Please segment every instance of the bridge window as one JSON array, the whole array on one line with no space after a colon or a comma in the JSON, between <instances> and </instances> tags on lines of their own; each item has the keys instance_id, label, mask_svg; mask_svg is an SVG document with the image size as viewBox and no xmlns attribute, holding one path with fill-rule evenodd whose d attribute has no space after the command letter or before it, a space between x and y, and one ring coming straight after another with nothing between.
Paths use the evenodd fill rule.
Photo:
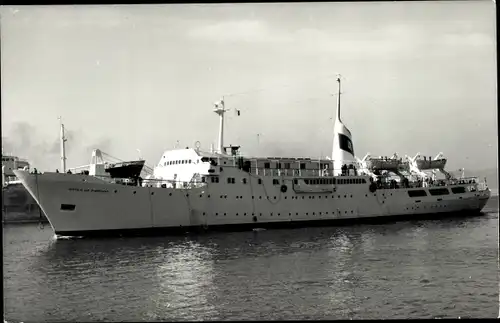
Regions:
<instances>
[{"instance_id":1,"label":"bridge window","mask_svg":"<svg viewBox=\"0 0 500 323\"><path fill-rule=\"evenodd\" d=\"M188 160L188 163L191 164L192 162L192 160Z\"/></svg>"},{"instance_id":2,"label":"bridge window","mask_svg":"<svg viewBox=\"0 0 500 323\"><path fill-rule=\"evenodd\" d=\"M300 168L301 170L305 170L306 168L306 164L304 163L300 163Z\"/></svg>"},{"instance_id":3,"label":"bridge window","mask_svg":"<svg viewBox=\"0 0 500 323\"><path fill-rule=\"evenodd\" d=\"M449 190L446 188L437 188L435 189L429 189L429 193L433 196L443 195L447 195L449 194Z\"/></svg>"},{"instance_id":4,"label":"bridge window","mask_svg":"<svg viewBox=\"0 0 500 323\"><path fill-rule=\"evenodd\" d=\"M454 194L461 194L466 192L465 187L452 187L451 189Z\"/></svg>"},{"instance_id":5,"label":"bridge window","mask_svg":"<svg viewBox=\"0 0 500 323\"><path fill-rule=\"evenodd\" d=\"M277 163L276 167L277 169L281 169L281 163Z\"/></svg>"},{"instance_id":6,"label":"bridge window","mask_svg":"<svg viewBox=\"0 0 500 323\"><path fill-rule=\"evenodd\" d=\"M270 168L270 164L271 163L267 162L264 164L264 168L269 169Z\"/></svg>"},{"instance_id":7,"label":"bridge window","mask_svg":"<svg viewBox=\"0 0 500 323\"><path fill-rule=\"evenodd\" d=\"M290 168L290 163L285 163L285 169L290 169L291 167Z\"/></svg>"},{"instance_id":8,"label":"bridge window","mask_svg":"<svg viewBox=\"0 0 500 323\"><path fill-rule=\"evenodd\" d=\"M427 196L427 194L425 190L412 190L408 191L409 198L410 197L420 197Z\"/></svg>"}]
</instances>

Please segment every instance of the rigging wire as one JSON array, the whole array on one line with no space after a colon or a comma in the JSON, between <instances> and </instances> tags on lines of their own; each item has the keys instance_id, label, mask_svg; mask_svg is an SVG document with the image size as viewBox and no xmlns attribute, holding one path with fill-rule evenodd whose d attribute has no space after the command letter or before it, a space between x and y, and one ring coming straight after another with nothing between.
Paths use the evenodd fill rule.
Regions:
<instances>
[{"instance_id":1,"label":"rigging wire","mask_svg":"<svg viewBox=\"0 0 500 323\"><path fill-rule=\"evenodd\" d=\"M293 83L284 83L270 86L263 88L259 88L241 92L224 94L224 98L229 97L234 97L236 96L249 94L258 92L262 92L272 90L278 88L285 88L297 85L297 81ZM303 81L304 83L308 83L324 78L322 79L327 79L333 77L338 77L338 74L330 74L332 73L320 76L317 76Z\"/></svg>"}]
</instances>

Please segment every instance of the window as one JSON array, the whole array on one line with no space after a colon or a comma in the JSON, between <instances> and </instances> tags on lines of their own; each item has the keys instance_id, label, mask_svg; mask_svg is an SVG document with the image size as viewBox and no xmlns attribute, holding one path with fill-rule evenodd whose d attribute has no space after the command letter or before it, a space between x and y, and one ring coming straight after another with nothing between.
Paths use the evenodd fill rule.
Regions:
<instances>
[{"instance_id":1,"label":"window","mask_svg":"<svg viewBox=\"0 0 500 323\"><path fill-rule=\"evenodd\" d=\"M247 183L247 179L245 178L243 178L242 181L243 184L246 184Z\"/></svg>"},{"instance_id":2,"label":"window","mask_svg":"<svg viewBox=\"0 0 500 323\"><path fill-rule=\"evenodd\" d=\"M303 170L304 169L305 171L306 167L306 164L304 163L300 163L300 169Z\"/></svg>"},{"instance_id":3,"label":"window","mask_svg":"<svg viewBox=\"0 0 500 323\"><path fill-rule=\"evenodd\" d=\"M233 182L231 181L232 179L228 177L227 179L227 183L230 184Z\"/></svg>"},{"instance_id":4,"label":"window","mask_svg":"<svg viewBox=\"0 0 500 323\"><path fill-rule=\"evenodd\" d=\"M74 211L76 207L76 205L70 204L61 204L61 210L68 211Z\"/></svg>"},{"instance_id":5,"label":"window","mask_svg":"<svg viewBox=\"0 0 500 323\"><path fill-rule=\"evenodd\" d=\"M285 163L284 168L286 169L290 169L291 167L290 168L290 163Z\"/></svg>"},{"instance_id":6,"label":"window","mask_svg":"<svg viewBox=\"0 0 500 323\"><path fill-rule=\"evenodd\" d=\"M204 183L206 182L206 179L203 175L201 178L201 182Z\"/></svg>"},{"instance_id":7,"label":"window","mask_svg":"<svg viewBox=\"0 0 500 323\"><path fill-rule=\"evenodd\" d=\"M446 188L438 188L434 189L429 189L429 191L430 195L434 196L439 195L447 195L449 194L449 190Z\"/></svg>"},{"instance_id":8,"label":"window","mask_svg":"<svg viewBox=\"0 0 500 323\"><path fill-rule=\"evenodd\" d=\"M454 194L459 194L464 193L466 192L465 187L452 187L451 189Z\"/></svg>"},{"instance_id":9,"label":"window","mask_svg":"<svg viewBox=\"0 0 500 323\"><path fill-rule=\"evenodd\" d=\"M426 192L424 191L426 190L412 190L408 191L409 198L410 197L420 197L427 196Z\"/></svg>"},{"instance_id":10,"label":"window","mask_svg":"<svg viewBox=\"0 0 500 323\"><path fill-rule=\"evenodd\" d=\"M192 160L188 160L188 163L191 164Z\"/></svg>"},{"instance_id":11,"label":"window","mask_svg":"<svg viewBox=\"0 0 500 323\"><path fill-rule=\"evenodd\" d=\"M262 184L262 179L259 178L258 180L258 184Z\"/></svg>"},{"instance_id":12,"label":"window","mask_svg":"<svg viewBox=\"0 0 500 323\"><path fill-rule=\"evenodd\" d=\"M269 169L270 168L270 164L271 163L267 162L264 164L264 168Z\"/></svg>"},{"instance_id":13,"label":"window","mask_svg":"<svg viewBox=\"0 0 500 323\"><path fill-rule=\"evenodd\" d=\"M164 162L164 166L166 166L166 162Z\"/></svg>"},{"instance_id":14,"label":"window","mask_svg":"<svg viewBox=\"0 0 500 323\"><path fill-rule=\"evenodd\" d=\"M279 180L277 179L273 179L273 185L279 185Z\"/></svg>"},{"instance_id":15,"label":"window","mask_svg":"<svg viewBox=\"0 0 500 323\"><path fill-rule=\"evenodd\" d=\"M298 180L296 179L294 179L293 182L296 186L298 184Z\"/></svg>"}]
</instances>

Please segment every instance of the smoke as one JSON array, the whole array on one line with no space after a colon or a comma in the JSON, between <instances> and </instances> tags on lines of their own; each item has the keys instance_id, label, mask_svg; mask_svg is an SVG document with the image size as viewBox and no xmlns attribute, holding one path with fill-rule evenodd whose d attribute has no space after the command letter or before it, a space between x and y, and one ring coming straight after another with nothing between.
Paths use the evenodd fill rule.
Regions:
<instances>
[{"instance_id":1,"label":"smoke","mask_svg":"<svg viewBox=\"0 0 500 323\"><path fill-rule=\"evenodd\" d=\"M42 171L46 170L51 171L60 168L60 146L59 131L54 132L54 136L50 140L44 139L42 135L35 126L25 122L17 122L12 127L10 131L2 134L2 151L28 160L31 164L31 168L36 168ZM78 131L65 128L65 136L67 140L66 149L66 154L68 161L67 167L81 166L90 162L91 153L93 149L98 148L104 151L109 151L111 148L111 140L108 138L97 139L94 144L88 145L82 144L88 141L85 135L82 131Z\"/></svg>"}]
</instances>

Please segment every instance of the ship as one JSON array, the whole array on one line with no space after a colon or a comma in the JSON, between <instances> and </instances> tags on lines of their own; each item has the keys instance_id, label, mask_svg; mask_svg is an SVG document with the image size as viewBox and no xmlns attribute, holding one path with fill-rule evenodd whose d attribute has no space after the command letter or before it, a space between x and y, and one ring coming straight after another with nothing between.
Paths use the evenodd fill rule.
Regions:
<instances>
[{"instance_id":1,"label":"ship","mask_svg":"<svg viewBox=\"0 0 500 323\"><path fill-rule=\"evenodd\" d=\"M341 76L336 79L338 84L336 112L334 117L332 155L324 158L282 157L253 157L243 153L240 146L224 146L224 114L228 111L223 98L214 104L213 110L220 120L217 147L210 151L200 150L200 141L196 142L194 148L169 149L164 152L150 175L137 178L115 178L105 171L106 165L94 158L89 173L81 174L53 173L34 174L27 171L15 170L16 175L44 211L56 236L96 236L192 233L220 230L245 230L290 227L325 226L378 221L413 220L423 218L438 219L451 215L480 214L491 194L487 184L476 177L457 178L443 168L446 163L443 157L421 161L420 153L414 157L373 157L368 154L362 160L355 156L351 132L341 120ZM437 173L447 175L438 180Z\"/></svg>"},{"instance_id":2,"label":"ship","mask_svg":"<svg viewBox=\"0 0 500 323\"><path fill-rule=\"evenodd\" d=\"M35 200L18 179L14 173L14 170L19 169L30 170L30 165L29 161L12 154L5 154L2 150L2 223L17 223L40 222L48 222Z\"/></svg>"}]
</instances>

